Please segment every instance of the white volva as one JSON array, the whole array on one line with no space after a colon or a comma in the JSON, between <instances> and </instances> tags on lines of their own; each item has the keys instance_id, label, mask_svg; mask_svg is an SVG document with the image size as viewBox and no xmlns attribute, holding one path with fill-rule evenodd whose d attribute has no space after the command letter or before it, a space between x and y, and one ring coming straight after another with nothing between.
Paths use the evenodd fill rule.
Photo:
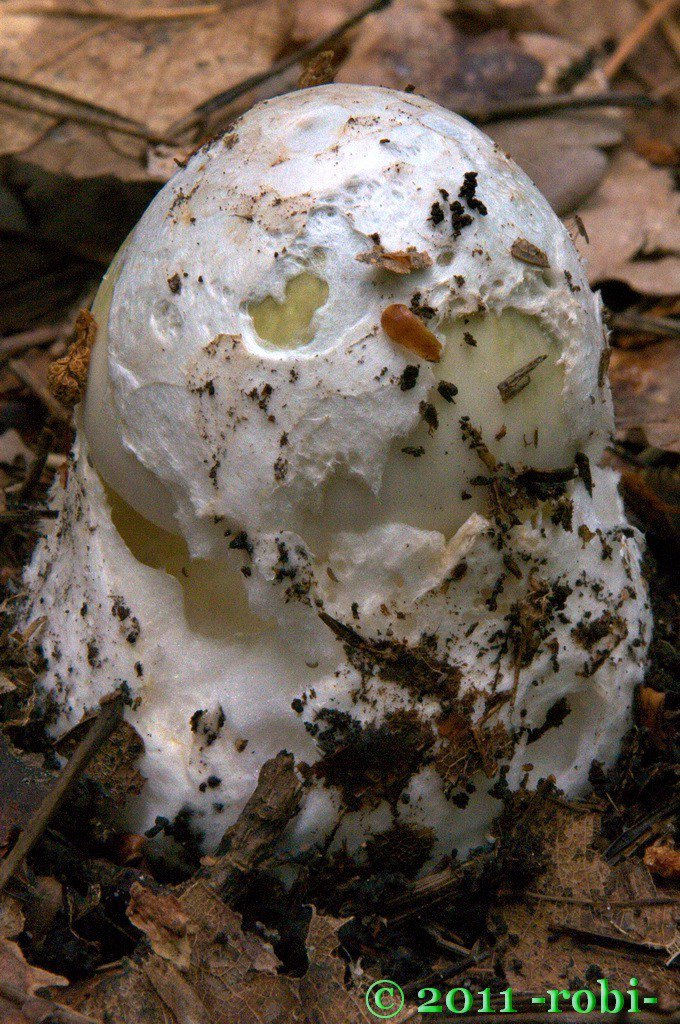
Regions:
<instances>
[{"instance_id":1,"label":"white volva","mask_svg":"<svg viewBox=\"0 0 680 1024\"><path fill-rule=\"evenodd\" d=\"M55 484L53 503L63 514L47 528L26 575L25 624L46 617L37 639L47 661L39 685L55 707L54 734L64 732L122 683L130 693L127 717L145 742L143 795L128 811L128 825L143 830L188 808L210 851L252 793L263 761L285 748L294 754L306 787L302 808L287 834L285 848L297 852L326 837L341 819L334 841L358 852L366 838L398 825L432 829L423 860L484 842L504 790L551 776L571 796L584 790L593 759L612 764L628 724L634 686L641 681L651 625L636 533L625 522L614 473L596 468L612 426L611 397L600 367L605 342L600 311L567 233L531 182L490 140L462 119L418 96L344 84L305 90L260 104L237 121L230 133L200 150L157 196L111 266L93 306L98 332L67 485ZM439 361L425 361L381 328L381 315L393 303L406 306L444 347Z\"/></svg>"}]
</instances>

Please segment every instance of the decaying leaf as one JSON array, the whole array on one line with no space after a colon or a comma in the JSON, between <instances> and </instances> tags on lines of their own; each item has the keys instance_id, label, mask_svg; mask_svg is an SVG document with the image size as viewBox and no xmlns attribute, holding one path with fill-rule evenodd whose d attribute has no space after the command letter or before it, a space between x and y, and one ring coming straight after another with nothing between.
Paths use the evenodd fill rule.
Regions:
<instances>
[{"instance_id":1,"label":"decaying leaf","mask_svg":"<svg viewBox=\"0 0 680 1024\"><path fill-rule=\"evenodd\" d=\"M133 883L130 892L131 897L127 912L130 921L147 936L154 953L182 969L189 968L193 931L189 919L176 898L169 893L155 893L138 883Z\"/></svg>"},{"instance_id":2,"label":"decaying leaf","mask_svg":"<svg viewBox=\"0 0 680 1024\"><path fill-rule=\"evenodd\" d=\"M51 364L48 374L48 382L51 393L66 407L71 408L79 402L85 390L92 348L95 342L97 330L96 319L88 312L82 309L76 320L73 338L67 352Z\"/></svg>"},{"instance_id":3,"label":"decaying leaf","mask_svg":"<svg viewBox=\"0 0 680 1024\"><path fill-rule=\"evenodd\" d=\"M644 862L653 875L665 880L675 881L680 879L680 851L665 843L659 841L646 848L644 855Z\"/></svg>"},{"instance_id":4,"label":"decaying leaf","mask_svg":"<svg viewBox=\"0 0 680 1024\"><path fill-rule=\"evenodd\" d=\"M239 915L229 908L204 880L194 882L171 903L171 921L181 923L181 931L194 935L187 967L178 964L174 940L167 944L168 895L144 892L144 930L152 937L153 950L143 958L128 962L69 990L69 1000L75 1008L93 1015L106 1013L107 1024L134 1024L141 1020L154 1024L170 1020L198 1024L259 1024L289 1021L311 1024L320 1020L354 1021L360 1018L361 994L348 991L344 984L345 963L337 956L338 943L337 931L344 922L313 913L307 940L309 966L303 978L290 978L277 973L279 962L271 947L256 935L243 932ZM133 915L139 921L137 906Z\"/></svg>"},{"instance_id":5,"label":"decaying leaf","mask_svg":"<svg viewBox=\"0 0 680 1024\"><path fill-rule=\"evenodd\" d=\"M612 986L627 987L631 976L638 976L640 988L658 996L662 1005L677 1005L680 986L676 973L665 969L666 959L678 937L676 922L677 908L671 899L662 899L644 865L637 858L625 858L612 868L596 849L595 838L599 831L599 817L594 811L558 806L545 831L550 858L547 870L535 882L523 900L512 903L502 911L508 930L507 955L503 958L508 982L517 990L544 991L546 977L586 983L593 965L606 960L606 975ZM621 947L620 939L629 940L633 949Z\"/></svg>"},{"instance_id":6,"label":"decaying leaf","mask_svg":"<svg viewBox=\"0 0 680 1024\"><path fill-rule=\"evenodd\" d=\"M67 979L31 965L26 961L18 944L0 937L0 1020L5 1024L44 1024L48 1021L57 1021L61 1024L99 1024L99 1022L47 997L40 997L37 993L50 987L68 985Z\"/></svg>"},{"instance_id":7,"label":"decaying leaf","mask_svg":"<svg viewBox=\"0 0 680 1024\"><path fill-rule=\"evenodd\" d=\"M6 845L17 828L22 830L49 790L54 778L53 774L44 770L41 765L41 759L36 755L21 754L12 748L4 735L0 734L0 845Z\"/></svg>"},{"instance_id":8,"label":"decaying leaf","mask_svg":"<svg viewBox=\"0 0 680 1024\"><path fill-rule=\"evenodd\" d=\"M668 339L638 350L613 349L609 369L609 375L614 397L617 438L623 438L633 429L643 429L650 445L671 451L680 452L680 425L674 411L680 406L680 347L675 339Z\"/></svg>"},{"instance_id":9,"label":"decaying leaf","mask_svg":"<svg viewBox=\"0 0 680 1024\"><path fill-rule=\"evenodd\" d=\"M666 168L653 167L636 154L622 149L614 158L610 168L598 189L579 211L590 240L590 245L580 238L576 243L588 262L589 280L594 284L607 280L620 280L644 295L672 295L677 293L680 279L680 234L679 199L670 173Z\"/></svg>"}]
</instances>

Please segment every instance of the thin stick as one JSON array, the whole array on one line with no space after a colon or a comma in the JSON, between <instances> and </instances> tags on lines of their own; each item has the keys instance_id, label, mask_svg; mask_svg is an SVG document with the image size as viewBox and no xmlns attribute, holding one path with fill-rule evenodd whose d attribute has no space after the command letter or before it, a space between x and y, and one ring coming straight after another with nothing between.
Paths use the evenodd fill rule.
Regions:
<instances>
[{"instance_id":1,"label":"thin stick","mask_svg":"<svg viewBox=\"0 0 680 1024\"><path fill-rule=\"evenodd\" d=\"M130 23L136 23L150 21L168 21L199 18L221 13L224 9L223 4L212 2L189 5L180 8L160 7L135 10L109 11L72 4L62 6L37 4L38 3L13 3L0 7L0 17L10 15L28 15L73 18L85 18Z\"/></svg>"},{"instance_id":2,"label":"thin stick","mask_svg":"<svg viewBox=\"0 0 680 1024\"><path fill-rule=\"evenodd\" d=\"M2 892L12 876L40 838L71 789L80 777L99 748L111 734L122 718L122 698L118 695L102 705L101 709L88 731L59 775L53 787L46 796L8 855L0 865L0 892Z\"/></svg>"},{"instance_id":3,"label":"thin stick","mask_svg":"<svg viewBox=\"0 0 680 1024\"><path fill-rule=\"evenodd\" d=\"M601 906L607 909L616 909L630 907L651 907L680 904L680 899L675 897L657 897L612 901L604 897L598 897L591 899L549 895L527 890L524 895L529 899L561 904L590 907L595 907Z\"/></svg>"},{"instance_id":4,"label":"thin stick","mask_svg":"<svg viewBox=\"0 0 680 1024\"><path fill-rule=\"evenodd\" d=\"M16 108L30 110L58 119L66 119L91 126L114 131L151 142L168 141L159 134L153 132L144 125L131 119L125 118L112 111L98 105L80 100L60 91L5 74L0 74L0 101Z\"/></svg>"},{"instance_id":5,"label":"thin stick","mask_svg":"<svg viewBox=\"0 0 680 1024\"><path fill-rule=\"evenodd\" d=\"M631 55L637 50L662 20L668 16L676 5L679 0L657 0L654 4L637 23L630 32L626 34L604 66L603 71L608 79L613 78L622 68Z\"/></svg>"},{"instance_id":6,"label":"thin stick","mask_svg":"<svg viewBox=\"0 0 680 1024\"><path fill-rule=\"evenodd\" d=\"M0 361L21 353L28 349L49 344L58 339L60 332L56 327L44 326L0 338Z\"/></svg>"},{"instance_id":7,"label":"thin stick","mask_svg":"<svg viewBox=\"0 0 680 1024\"><path fill-rule=\"evenodd\" d=\"M0 526L12 526L32 522L38 519L45 518L57 518L59 513L57 509L42 508L34 506L27 508L16 508L0 510Z\"/></svg>"},{"instance_id":8,"label":"thin stick","mask_svg":"<svg viewBox=\"0 0 680 1024\"><path fill-rule=\"evenodd\" d=\"M569 93L541 96L535 95L493 105L463 107L457 110L459 114L478 124L484 124L507 118L518 117L529 117L569 109L585 109L601 107L640 107L647 108L656 105L656 100L645 94L615 91L585 95L576 95Z\"/></svg>"},{"instance_id":9,"label":"thin stick","mask_svg":"<svg viewBox=\"0 0 680 1024\"><path fill-rule=\"evenodd\" d=\"M629 312L615 314L612 319L612 326L618 330L627 330L638 331L665 337L672 336L676 337L680 336L680 318L657 316Z\"/></svg>"},{"instance_id":10,"label":"thin stick","mask_svg":"<svg viewBox=\"0 0 680 1024\"><path fill-rule=\"evenodd\" d=\"M69 423L71 419L71 411L61 404L51 393L45 383L38 378L26 362L22 359L10 359L8 365L10 370L41 402L52 416L64 423Z\"/></svg>"},{"instance_id":11,"label":"thin stick","mask_svg":"<svg viewBox=\"0 0 680 1024\"><path fill-rule=\"evenodd\" d=\"M227 107L237 99L263 83L281 74L298 63L316 54L340 37L370 14L389 6L392 0L372 0L372 2L344 21L336 28L287 57L278 61L267 70L248 77L235 85L196 106L190 114L172 124L167 134L175 137L193 129L203 122L210 116Z\"/></svg>"}]
</instances>

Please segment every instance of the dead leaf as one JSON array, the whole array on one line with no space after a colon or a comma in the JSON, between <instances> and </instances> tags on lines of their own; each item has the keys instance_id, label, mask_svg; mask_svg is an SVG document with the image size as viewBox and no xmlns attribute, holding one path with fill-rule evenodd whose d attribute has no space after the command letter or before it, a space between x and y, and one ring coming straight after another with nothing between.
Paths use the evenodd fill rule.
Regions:
<instances>
[{"instance_id":1,"label":"dead leaf","mask_svg":"<svg viewBox=\"0 0 680 1024\"><path fill-rule=\"evenodd\" d=\"M155 893L135 881L130 890L131 897L127 912L129 920L146 935L154 952L183 970L189 968L193 932L187 915L183 912L179 901L169 893Z\"/></svg>"},{"instance_id":2,"label":"dead leaf","mask_svg":"<svg viewBox=\"0 0 680 1024\"><path fill-rule=\"evenodd\" d=\"M94 317L86 310L81 310L76 319L73 338L65 354L52 362L48 372L48 386L53 396L68 408L72 408L81 400L86 387L90 361L91 351L96 339L97 323Z\"/></svg>"},{"instance_id":3,"label":"dead leaf","mask_svg":"<svg viewBox=\"0 0 680 1024\"><path fill-rule=\"evenodd\" d=\"M677 939L677 907L666 903L654 905L659 895L646 867L634 858L625 858L613 868L609 866L596 849L595 838L599 830L599 819L597 813L559 806L546 826L547 851L550 855L548 868L531 887L536 894L533 901L530 894L503 909L503 917L508 929L508 944L504 962L508 983L518 990L544 991L546 978L563 979L567 982L586 979L586 972L599 957L606 957L606 976L612 985L627 988L631 976L638 977L640 988L673 1005L680 996L680 983L676 972L665 969L663 953L655 957L613 948L602 949L564 933L563 929L594 933L606 944L608 937L670 948Z\"/></svg>"},{"instance_id":4,"label":"dead leaf","mask_svg":"<svg viewBox=\"0 0 680 1024\"><path fill-rule=\"evenodd\" d=\"M224 12L210 17L130 24L107 19L93 25L90 19L4 14L0 51L0 72L101 106L118 115L141 123L160 135L202 100L269 66L286 36L286 4L273 0L256 3L230 4ZM170 0L169 7L181 7L184 0ZM115 14L116 2L106 5Z\"/></svg>"},{"instance_id":5,"label":"dead leaf","mask_svg":"<svg viewBox=\"0 0 680 1024\"><path fill-rule=\"evenodd\" d=\"M677 293L680 276L680 199L673 185L672 175L665 169L651 166L639 156L623 150L616 155L601 185L579 212L590 239L589 246L580 238L576 244L588 263L589 280L594 284L607 280L623 281L638 292L647 295L672 295Z\"/></svg>"},{"instance_id":6,"label":"dead leaf","mask_svg":"<svg viewBox=\"0 0 680 1024\"><path fill-rule=\"evenodd\" d=\"M49 1020L58 1021L62 1024L98 1024L98 1022L48 998L39 997L36 993L49 987L69 985L67 979L29 964L25 959L19 945L4 938L0 938L0 1019L3 1024L45 1024Z\"/></svg>"},{"instance_id":7,"label":"dead leaf","mask_svg":"<svg viewBox=\"0 0 680 1024\"><path fill-rule=\"evenodd\" d=\"M300 1024L315 1024L320 1020L361 1020L362 994L348 991L344 984L345 964L337 955L339 929L344 921L313 913L307 939L309 966L303 978L293 978L277 973L280 964L271 947L256 935L242 931L240 916L228 907L203 879L191 883L176 897L144 891L144 928L153 920L153 933L164 930L163 920L169 908L172 921L182 920L195 937L188 965L181 970L172 954L169 960L154 949L146 956L69 988L68 1001L78 1009L95 1015L106 1012L108 1024L128 1024L143 1020L149 1024L157 1024L168 1019L195 1024L273 1024L296 1020Z\"/></svg>"},{"instance_id":8,"label":"dead leaf","mask_svg":"<svg viewBox=\"0 0 680 1024\"><path fill-rule=\"evenodd\" d=\"M650 444L661 449L680 452L680 427L675 412L680 404L680 347L675 339L668 339L642 349L630 350L613 349L609 369L609 376L614 398L617 438L623 438L634 428L642 428Z\"/></svg>"},{"instance_id":9,"label":"dead leaf","mask_svg":"<svg viewBox=\"0 0 680 1024\"><path fill-rule=\"evenodd\" d=\"M513 98L531 93L541 79L543 72L541 63L529 54L504 31L493 31L471 36L458 32L447 15L450 5L444 0L394 0L390 7L365 19L360 25L350 53L336 77L337 81L378 85L401 89L410 83L420 93L454 110L465 102Z\"/></svg>"},{"instance_id":10,"label":"dead leaf","mask_svg":"<svg viewBox=\"0 0 680 1024\"><path fill-rule=\"evenodd\" d=\"M36 755L20 754L12 748L4 735L0 734L0 807L3 811L0 815L0 845L6 845L16 830L24 828L50 788L55 776L44 770L41 765L41 759Z\"/></svg>"},{"instance_id":11,"label":"dead leaf","mask_svg":"<svg viewBox=\"0 0 680 1024\"><path fill-rule=\"evenodd\" d=\"M565 113L561 115L499 121L484 127L485 131L518 163L548 200L557 214L563 216L582 204L601 182L607 170L609 159L604 150L620 141L621 131L614 120L603 116Z\"/></svg>"}]
</instances>

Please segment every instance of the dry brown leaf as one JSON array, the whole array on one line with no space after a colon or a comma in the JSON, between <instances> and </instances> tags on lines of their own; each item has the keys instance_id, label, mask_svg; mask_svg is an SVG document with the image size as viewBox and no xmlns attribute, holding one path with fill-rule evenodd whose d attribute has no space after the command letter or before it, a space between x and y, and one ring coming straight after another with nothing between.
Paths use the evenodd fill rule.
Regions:
<instances>
[{"instance_id":1,"label":"dry brown leaf","mask_svg":"<svg viewBox=\"0 0 680 1024\"><path fill-rule=\"evenodd\" d=\"M612 985L627 988L630 977L638 977L640 988L658 996L662 1004L677 1005L680 989L677 973L665 968L663 955L652 956L611 948L604 949L570 937L562 929L584 930L603 937L628 938L633 941L671 948L678 937L676 924L677 906L651 904L659 895L647 870L638 859L629 858L610 868L594 845L599 829L599 819L596 813L559 806L547 828L550 860L547 870L536 882L533 889L537 894L533 901L528 896L504 908L503 917L509 929L507 954L504 959L508 982L517 991L544 991L549 978L553 984L563 980L567 989L585 980L588 969L606 957L606 976Z\"/></svg>"},{"instance_id":2,"label":"dry brown leaf","mask_svg":"<svg viewBox=\"0 0 680 1024\"><path fill-rule=\"evenodd\" d=\"M589 280L594 284L607 280L623 281L641 294L662 296L677 294L680 278L680 197L674 187L672 176L666 169L653 167L636 154L623 150L616 155L601 185L579 212L590 239L590 245L580 238L576 244L588 262Z\"/></svg>"},{"instance_id":3,"label":"dry brown leaf","mask_svg":"<svg viewBox=\"0 0 680 1024\"><path fill-rule=\"evenodd\" d=\"M587 48L600 46L604 43L621 40L640 20L640 6L633 0L601 0L596 5L589 0L490 0L486 11L487 17L491 16L512 28L535 32L544 32L560 35ZM461 6L474 9L476 0L462 0Z\"/></svg>"},{"instance_id":4,"label":"dry brown leaf","mask_svg":"<svg viewBox=\"0 0 680 1024\"><path fill-rule=\"evenodd\" d=\"M546 197L557 214L563 216L584 202L601 182L607 170L609 159L604 151L620 141L621 131L614 119L599 114L566 113L559 115L503 120L484 127L487 132L522 168Z\"/></svg>"},{"instance_id":5,"label":"dry brown leaf","mask_svg":"<svg viewBox=\"0 0 680 1024\"><path fill-rule=\"evenodd\" d=\"M344 984L345 963L337 955L340 920L313 913L307 940L309 967L303 978L290 978L277 973L280 965L270 946L254 934L243 932L239 915L229 908L204 880L195 881L175 897L144 890L144 929L157 943L159 934L165 935L162 948L166 955L167 912L195 935L187 968L181 970L173 952L169 960L154 949L146 956L69 989L70 1005L96 1016L106 1010L108 1024L158 1024L169 1020L199 1024L282 1024L289 1021L305 1024L326 1020L353 1022L361 1018L361 995L347 990ZM133 912L138 921L138 907Z\"/></svg>"},{"instance_id":6,"label":"dry brown leaf","mask_svg":"<svg viewBox=\"0 0 680 1024\"><path fill-rule=\"evenodd\" d=\"M62 1024L99 1024L90 1018L48 998L39 997L36 993L49 987L68 985L67 979L31 965L26 961L18 944L0 937L0 1019L3 1024L41 1024L50 1020L58 1021Z\"/></svg>"},{"instance_id":7,"label":"dry brown leaf","mask_svg":"<svg viewBox=\"0 0 680 1024\"><path fill-rule=\"evenodd\" d=\"M191 945L194 932L189 920L176 897L169 893L155 893L135 881L130 890L131 897L127 912L129 920L149 939L152 950L162 958L171 962L181 969L187 969L190 963Z\"/></svg>"},{"instance_id":8,"label":"dry brown leaf","mask_svg":"<svg viewBox=\"0 0 680 1024\"><path fill-rule=\"evenodd\" d=\"M173 122L189 112L197 104L254 73L268 68L284 45L290 20L289 4L282 0L257 2L230 2L221 14L173 21L130 23L72 17L63 18L35 15L3 15L3 31L0 37L0 74L17 77L34 85L50 88L141 123L162 138ZM13 109L3 102L0 106L0 153L27 153L33 161L40 158L54 167L83 170L90 176L121 169L124 177L145 177L146 143L117 133L105 136L96 129L73 126L57 130L54 118ZM74 150L82 146L87 151L86 167L74 165ZM170 0L168 6L185 7L184 0ZM104 4L104 9L116 12L117 3Z\"/></svg>"},{"instance_id":9,"label":"dry brown leaf","mask_svg":"<svg viewBox=\"0 0 680 1024\"><path fill-rule=\"evenodd\" d=\"M453 109L465 102L510 99L531 93L543 77L543 66L504 32L492 31L476 36L467 36L457 31L447 14L451 5L445 0L394 0L390 7L365 19L360 25L350 54L338 73L335 80L392 87L402 89L407 85L414 85L417 91Z\"/></svg>"},{"instance_id":10,"label":"dry brown leaf","mask_svg":"<svg viewBox=\"0 0 680 1024\"><path fill-rule=\"evenodd\" d=\"M636 350L613 349L609 370L609 375L614 397L617 437L625 437L632 428L642 428L650 444L661 449L680 452L680 427L676 413L680 403L680 347L675 339L670 339Z\"/></svg>"}]
</instances>

